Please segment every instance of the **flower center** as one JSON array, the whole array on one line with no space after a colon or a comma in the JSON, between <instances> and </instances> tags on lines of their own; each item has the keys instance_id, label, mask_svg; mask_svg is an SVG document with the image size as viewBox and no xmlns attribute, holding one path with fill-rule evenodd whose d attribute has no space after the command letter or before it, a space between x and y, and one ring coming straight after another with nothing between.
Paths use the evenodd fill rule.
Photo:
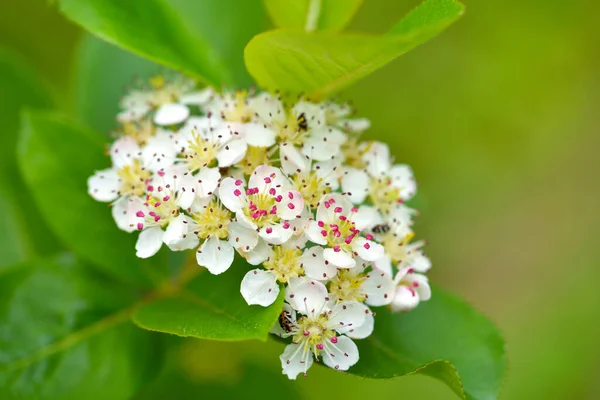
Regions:
<instances>
[{"instance_id":1,"label":"flower center","mask_svg":"<svg viewBox=\"0 0 600 400\"><path fill-rule=\"evenodd\" d=\"M334 331L327 328L328 319L327 315L322 314L312 318L305 316L301 317L297 323L294 331L297 332L293 338L293 343L303 343L306 350L309 346L317 357L324 348L323 343L327 340L332 340L336 335Z\"/></svg>"},{"instance_id":2,"label":"flower center","mask_svg":"<svg viewBox=\"0 0 600 400\"><path fill-rule=\"evenodd\" d=\"M289 143L292 145L302 145L304 141L308 128L308 122L303 112L296 117L292 112L288 112L288 118L282 123L277 124L276 128L277 136L281 141Z\"/></svg>"},{"instance_id":3,"label":"flower center","mask_svg":"<svg viewBox=\"0 0 600 400\"><path fill-rule=\"evenodd\" d=\"M349 137L343 145L342 143L342 152L345 158L345 163L350 166L354 167L358 169L365 169L366 165L362 157L364 153L364 150L361 150L359 141L357 137Z\"/></svg>"},{"instance_id":4,"label":"flower center","mask_svg":"<svg viewBox=\"0 0 600 400\"><path fill-rule=\"evenodd\" d=\"M270 189L271 193L258 193L258 188L251 188L246 191L248 202L248 206L243 210L244 214L256 224L260 228L276 224L280 219L277 213L278 203L282 200L283 196L279 195L274 197L276 192L274 188Z\"/></svg>"},{"instance_id":5,"label":"flower center","mask_svg":"<svg viewBox=\"0 0 600 400\"><path fill-rule=\"evenodd\" d=\"M151 175L150 171L146 170L138 159L134 159L131 164L125 166L117 172L118 175L121 180L121 186L119 191L121 195L131 194L140 197L144 195L147 181Z\"/></svg>"},{"instance_id":6,"label":"flower center","mask_svg":"<svg viewBox=\"0 0 600 400\"><path fill-rule=\"evenodd\" d=\"M339 270L337 276L330 281L329 288L329 293L340 301L354 301L363 302L366 298L361 288L364 281L365 277L361 275L357 275L348 270Z\"/></svg>"},{"instance_id":7,"label":"flower center","mask_svg":"<svg viewBox=\"0 0 600 400\"><path fill-rule=\"evenodd\" d=\"M275 246L273 255L263 264L266 269L272 271L275 275L280 283L284 283L288 282L289 278L301 276L304 272L301 264L299 261L302 251L298 249L286 249L280 246Z\"/></svg>"},{"instance_id":8,"label":"flower center","mask_svg":"<svg viewBox=\"0 0 600 400\"><path fill-rule=\"evenodd\" d=\"M146 215L142 212L138 212L137 216L145 219L147 225L157 225L163 228L168 224L170 220L178 215L180 210L174 197L164 191L162 187L159 186L155 192L151 186L147 190L152 193L147 195L144 204L148 209L148 214Z\"/></svg>"},{"instance_id":9,"label":"flower center","mask_svg":"<svg viewBox=\"0 0 600 400\"><path fill-rule=\"evenodd\" d=\"M400 190L397 188L391 185L391 178L386 177L376 179L372 179L369 193L372 201L375 206L385 213L389 213L392 208L399 203L401 203Z\"/></svg>"},{"instance_id":10,"label":"flower center","mask_svg":"<svg viewBox=\"0 0 600 400\"><path fill-rule=\"evenodd\" d=\"M388 254L393 261L397 262L401 262L407 257L410 252L407 245L411 241L415 234L411 233L407 234L402 240L398 240L397 236L390 232L388 232L385 236L381 242L385 249L386 254Z\"/></svg>"},{"instance_id":11,"label":"flower center","mask_svg":"<svg viewBox=\"0 0 600 400\"><path fill-rule=\"evenodd\" d=\"M323 179L317 176L316 172L312 171L308 176L302 176L298 173L292 177L292 181L295 188L301 193L304 200L312 209L316 209L320 198L331 191L329 186L325 184Z\"/></svg>"},{"instance_id":12,"label":"flower center","mask_svg":"<svg viewBox=\"0 0 600 400\"><path fill-rule=\"evenodd\" d=\"M247 91L237 91L234 98L229 100L233 102L233 105L227 104L226 105L225 109L222 113L223 118L227 121L233 122L246 123L250 122L253 115L252 110L248 107L247 96Z\"/></svg>"},{"instance_id":13,"label":"flower center","mask_svg":"<svg viewBox=\"0 0 600 400\"><path fill-rule=\"evenodd\" d=\"M154 135L155 131L155 127L150 118L144 118L143 120L134 122L127 122L122 124L122 130L125 135L134 138L138 143L142 145L146 143L150 137Z\"/></svg>"},{"instance_id":14,"label":"flower center","mask_svg":"<svg viewBox=\"0 0 600 400\"><path fill-rule=\"evenodd\" d=\"M211 202L203 208L200 212L196 212L191 215L193 220L198 224L197 230L194 233L201 239L205 239L210 236L215 236L222 240L228 237L228 226L232 216L230 211L223 207L220 203L215 200L211 200Z\"/></svg>"},{"instance_id":15,"label":"flower center","mask_svg":"<svg viewBox=\"0 0 600 400\"><path fill-rule=\"evenodd\" d=\"M218 146L215 142L206 139L194 131L193 140L188 141L189 149L183 153L185 159L188 164L188 167L192 172L202 168L211 166L215 162Z\"/></svg>"},{"instance_id":16,"label":"flower center","mask_svg":"<svg viewBox=\"0 0 600 400\"><path fill-rule=\"evenodd\" d=\"M351 245L354 239L361 232L355 227L355 223L351 221L348 217L341 215L343 211L342 207L335 205L335 199L331 199L325 202L325 208L333 208L335 216L328 224L323 221L317 221L318 225L321 229L321 234L327 241L327 245L337 252L341 251L348 252L352 252L352 247ZM351 212L357 212L354 207Z\"/></svg>"},{"instance_id":17,"label":"flower center","mask_svg":"<svg viewBox=\"0 0 600 400\"><path fill-rule=\"evenodd\" d=\"M270 165L268 152L266 147L262 147L248 146L246 154L243 160L239 164L243 172L247 175L251 175L257 167L264 164Z\"/></svg>"}]
</instances>

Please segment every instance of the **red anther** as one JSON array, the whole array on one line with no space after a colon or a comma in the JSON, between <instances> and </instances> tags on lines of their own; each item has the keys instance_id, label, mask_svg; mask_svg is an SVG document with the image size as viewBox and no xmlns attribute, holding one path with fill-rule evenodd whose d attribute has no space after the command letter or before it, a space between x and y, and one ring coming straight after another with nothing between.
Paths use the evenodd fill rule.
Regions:
<instances>
[{"instance_id":1,"label":"red anther","mask_svg":"<svg viewBox=\"0 0 600 400\"><path fill-rule=\"evenodd\" d=\"M242 185L243 181L239 179L238 178L235 182L235 185L238 186Z\"/></svg>"},{"instance_id":2,"label":"red anther","mask_svg":"<svg viewBox=\"0 0 600 400\"><path fill-rule=\"evenodd\" d=\"M331 339L331 341L334 345L335 344L338 342L338 338L335 336L334 335Z\"/></svg>"},{"instance_id":3,"label":"red anther","mask_svg":"<svg viewBox=\"0 0 600 400\"><path fill-rule=\"evenodd\" d=\"M160 207L162 203L160 202L156 202L154 205L155 208Z\"/></svg>"},{"instance_id":4,"label":"red anther","mask_svg":"<svg viewBox=\"0 0 600 400\"><path fill-rule=\"evenodd\" d=\"M239 189L235 189L233 193L234 193L234 195L239 197L242 193L241 192Z\"/></svg>"},{"instance_id":5,"label":"red anther","mask_svg":"<svg viewBox=\"0 0 600 400\"><path fill-rule=\"evenodd\" d=\"M137 225L137 229L141 231L142 230L143 230L144 225L142 223L138 223Z\"/></svg>"},{"instance_id":6,"label":"red anther","mask_svg":"<svg viewBox=\"0 0 600 400\"><path fill-rule=\"evenodd\" d=\"M276 194L276 190L275 188L271 188L270 187L269 192L272 196L275 196Z\"/></svg>"},{"instance_id":7,"label":"red anther","mask_svg":"<svg viewBox=\"0 0 600 400\"><path fill-rule=\"evenodd\" d=\"M154 221L157 222L161 219L161 217L157 215L157 216L154 217Z\"/></svg>"},{"instance_id":8,"label":"red anther","mask_svg":"<svg viewBox=\"0 0 600 400\"><path fill-rule=\"evenodd\" d=\"M154 189L155 188L151 185L148 185L147 190L147 191L152 192Z\"/></svg>"},{"instance_id":9,"label":"red anther","mask_svg":"<svg viewBox=\"0 0 600 400\"><path fill-rule=\"evenodd\" d=\"M336 213L341 213L342 211L342 207L339 207L339 206L335 208L334 211Z\"/></svg>"},{"instance_id":10,"label":"red anther","mask_svg":"<svg viewBox=\"0 0 600 400\"><path fill-rule=\"evenodd\" d=\"M322 236L326 237L327 235L327 231L326 230L322 230L321 233Z\"/></svg>"},{"instance_id":11,"label":"red anther","mask_svg":"<svg viewBox=\"0 0 600 400\"><path fill-rule=\"evenodd\" d=\"M275 205L271 208L270 213L271 215L275 215L277 212L277 208Z\"/></svg>"},{"instance_id":12,"label":"red anther","mask_svg":"<svg viewBox=\"0 0 600 400\"><path fill-rule=\"evenodd\" d=\"M367 240L371 240L373 239L373 235L369 234L367 234L366 237Z\"/></svg>"},{"instance_id":13,"label":"red anther","mask_svg":"<svg viewBox=\"0 0 600 400\"><path fill-rule=\"evenodd\" d=\"M292 192L288 192L288 197L289 199L293 199L294 197L293 193Z\"/></svg>"},{"instance_id":14,"label":"red anther","mask_svg":"<svg viewBox=\"0 0 600 400\"><path fill-rule=\"evenodd\" d=\"M273 230L271 227L267 227L269 228L266 228L266 232L267 234L271 234Z\"/></svg>"},{"instance_id":15,"label":"red anther","mask_svg":"<svg viewBox=\"0 0 600 400\"><path fill-rule=\"evenodd\" d=\"M169 201L170 197L171 196L166 196L164 197L163 198L164 203L165 202Z\"/></svg>"},{"instance_id":16,"label":"red anther","mask_svg":"<svg viewBox=\"0 0 600 400\"><path fill-rule=\"evenodd\" d=\"M292 203L288 203L287 205L289 209L293 210L294 208L295 210L295 205Z\"/></svg>"},{"instance_id":17,"label":"red anther","mask_svg":"<svg viewBox=\"0 0 600 400\"><path fill-rule=\"evenodd\" d=\"M340 252L341 250L340 246L339 245L335 245L337 246L334 246L333 250L335 251L333 252Z\"/></svg>"},{"instance_id":18,"label":"red anther","mask_svg":"<svg viewBox=\"0 0 600 400\"><path fill-rule=\"evenodd\" d=\"M143 218L145 215L143 211L138 211L136 214L137 217Z\"/></svg>"},{"instance_id":19,"label":"red anther","mask_svg":"<svg viewBox=\"0 0 600 400\"><path fill-rule=\"evenodd\" d=\"M369 248L370 250L370 244L369 243L365 243L363 247L368 250Z\"/></svg>"},{"instance_id":20,"label":"red anther","mask_svg":"<svg viewBox=\"0 0 600 400\"><path fill-rule=\"evenodd\" d=\"M320 227L324 227L324 222L322 221L318 221L318 226Z\"/></svg>"},{"instance_id":21,"label":"red anther","mask_svg":"<svg viewBox=\"0 0 600 400\"><path fill-rule=\"evenodd\" d=\"M324 349L324 345L320 343L316 345L316 347L318 350L322 350Z\"/></svg>"}]
</instances>

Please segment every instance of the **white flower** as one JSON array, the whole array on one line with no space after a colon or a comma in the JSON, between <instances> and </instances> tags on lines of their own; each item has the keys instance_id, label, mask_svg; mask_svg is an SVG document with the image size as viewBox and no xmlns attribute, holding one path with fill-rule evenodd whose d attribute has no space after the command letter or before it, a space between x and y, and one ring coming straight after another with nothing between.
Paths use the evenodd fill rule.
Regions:
<instances>
[{"instance_id":1,"label":"white flower","mask_svg":"<svg viewBox=\"0 0 600 400\"><path fill-rule=\"evenodd\" d=\"M113 216L118 227L123 230L130 232L136 229L132 221L132 205L137 207L141 203L140 199L145 195L146 189L153 177L153 173L164 167L171 165L174 159L174 147L164 143L172 144L169 133L159 132L156 136L152 137L144 148L140 147L133 137L123 136L114 142L109 151L112 163L112 167L97 172L88 179L88 193L96 200L106 202L113 202Z\"/></svg>"},{"instance_id":2,"label":"white flower","mask_svg":"<svg viewBox=\"0 0 600 400\"><path fill-rule=\"evenodd\" d=\"M309 240L317 244L328 247L323 250L324 259L339 268L351 268L356 265L355 256L358 256L367 261L376 261L384 255L384 250L381 245L373 241L371 234L366 237L359 236L360 230L354 221L358 214L358 209L354 208L339 192L323 196L317 209L316 220L310 222L305 232Z\"/></svg>"},{"instance_id":3,"label":"white flower","mask_svg":"<svg viewBox=\"0 0 600 400\"><path fill-rule=\"evenodd\" d=\"M282 169L290 179L295 189L301 193L306 204L312 209L316 209L319 200L324 195L339 188L339 181L341 168L339 168L339 160L333 160L313 163L309 157L303 154L290 143L282 143L279 148L279 152L281 159Z\"/></svg>"},{"instance_id":4,"label":"white flower","mask_svg":"<svg viewBox=\"0 0 600 400\"><path fill-rule=\"evenodd\" d=\"M178 249L199 247L195 254L198 265L208 268L209 272L216 275L224 272L230 268L234 258L234 248L241 248L245 251L251 251L257 244L257 239L254 232L235 222L231 222L232 215L230 211L223 207L215 196L196 202L190 210L190 215L177 221L177 228L173 228L175 234L170 237L169 245Z\"/></svg>"},{"instance_id":5,"label":"white flower","mask_svg":"<svg viewBox=\"0 0 600 400\"><path fill-rule=\"evenodd\" d=\"M352 108L347 104L338 104L331 102L327 102L325 105L325 112L327 124L351 133L360 133L366 130L370 127L370 121L365 118L349 118L353 112Z\"/></svg>"},{"instance_id":6,"label":"white flower","mask_svg":"<svg viewBox=\"0 0 600 400\"><path fill-rule=\"evenodd\" d=\"M259 107L261 102L257 98L251 97L244 91L239 91L234 94L226 93L221 96L216 96L205 107L207 112L211 115L221 116L222 123L227 129L245 139L248 145L258 147L268 147L275 144L276 132L269 126L263 122L257 119L257 112L256 107Z\"/></svg>"},{"instance_id":7,"label":"white flower","mask_svg":"<svg viewBox=\"0 0 600 400\"><path fill-rule=\"evenodd\" d=\"M381 270L391 274L391 265L396 264L398 269L411 268L419 272L427 272L431 267L431 261L424 254L421 249L425 245L425 241L419 241L412 243L409 242L414 236L413 232L406 233L401 229L398 230L399 234L396 234L390 227L390 231L380 236L381 243L385 250L384 256L375 261L375 265Z\"/></svg>"},{"instance_id":8,"label":"white flower","mask_svg":"<svg viewBox=\"0 0 600 400\"><path fill-rule=\"evenodd\" d=\"M431 297L431 290L426 276L422 274L414 272L413 268L407 268L409 267L400 269L395 278L395 281L397 285L396 292L390 305L392 311L397 312L411 310L417 306L419 302L429 300Z\"/></svg>"},{"instance_id":9,"label":"white flower","mask_svg":"<svg viewBox=\"0 0 600 400\"><path fill-rule=\"evenodd\" d=\"M136 245L136 255L141 258L147 258L156 254L165 242L173 250L183 250L183 248L171 245L181 225L185 219L185 215L180 215L180 210L177 202L176 195L170 184L155 186L150 184L147 189L148 193L143 203L136 212L136 216L138 220L136 227L140 232Z\"/></svg>"},{"instance_id":10,"label":"white flower","mask_svg":"<svg viewBox=\"0 0 600 400\"><path fill-rule=\"evenodd\" d=\"M204 104L210 99L214 92L209 88L198 91L194 91L195 82L182 76L178 76L173 79L166 79L162 76L158 76L150 79L150 88L134 90L124 97L121 102L122 111L118 114L117 119L121 122L127 122L138 121L154 110L153 120L158 125L170 125L182 123L186 120L190 113L187 105L195 105L199 106Z\"/></svg>"},{"instance_id":11,"label":"white flower","mask_svg":"<svg viewBox=\"0 0 600 400\"><path fill-rule=\"evenodd\" d=\"M343 334L350 330L358 328L365 323L365 308L360 303L352 302L338 303L330 301L326 288L322 283L315 281L303 281L288 287L288 300L293 309L286 309L288 322L285 329L280 327L275 331L282 337L292 337L292 344L288 345L280 357L284 374L293 380L301 373L305 374L312 364L314 358L321 358L325 365L338 370L347 370L359 360L358 349L352 340ZM301 313L299 317L295 312Z\"/></svg>"},{"instance_id":12,"label":"white flower","mask_svg":"<svg viewBox=\"0 0 600 400\"><path fill-rule=\"evenodd\" d=\"M372 202L380 211L387 213L402 202L410 199L416 193L416 183L411 169L408 165L402 164L392 165L388 145L378 142L374 142L368 146L363 156L367 171L349 167L341 183L342 190L348 194L351 201L357 204L364 202L368 195Z\"/></svg>"},{"instance_id":13,"label":"white flower","mask_svg":"<svg viewBox=\"0 0 600 400\"><path fill-rule=\"evenodd\" d=\"M292 237L294 230L291 221L301 216L304 206L304 202L299 192L289 189L290 183L279 169L265 165L261 165L253 173L249 179L248 188L245 189L242 179L226 178L221 182L219 193L221 200L228 209L236 213L236 220L241 224L257 232L256 234L271 244L283 244Z\"/></svg>"}]
</instances>

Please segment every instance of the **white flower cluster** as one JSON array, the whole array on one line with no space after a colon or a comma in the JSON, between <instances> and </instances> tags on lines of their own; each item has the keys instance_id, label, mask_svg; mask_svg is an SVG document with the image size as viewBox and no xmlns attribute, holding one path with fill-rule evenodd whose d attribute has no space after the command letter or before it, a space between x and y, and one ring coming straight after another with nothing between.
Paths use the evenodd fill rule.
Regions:
<instances>
[{"instance_id":1,"label":"white flower cluster","mask_svg":"<svg viewBox=\"0 0 600 400\"><path fill-rule=\"evenodd\" d=\"M117 117L121 124L120 135L110 148L112 167L95 173L88 181L89 193L96 200L112 203L112 214L119 228L127 232L139 231L136 249L138 258L152 257L164 244L174 251L195 249L198 264L213 274L221 274L230 269L236 253L258 268L248 271L241 283L240 293L249 305L270 306L285 289L285 308L272 332L292 341L281 356L283 373L292 379L309 369L314 358L335 369L346 370L359 361L358 349L352 339L362 339L373 333L375 313L369 307L388 306L393 311L408 311L431 297L426 273L431 263L422 253L423 242L413 242L412 219L416 212L402 204L414 195L416 187L410 166L394 163L386 144L370 141L359 141L359 135L371 125L367 119L351 119L351 107L330 102L316 104L302 99L289 107L271 93L250 94L243 92L217 94L213 89L195 90L196 83L180 76L170 79L159 76L143 89L133 91L122 99L122 111Z\"/></svg>"}]
</instances>

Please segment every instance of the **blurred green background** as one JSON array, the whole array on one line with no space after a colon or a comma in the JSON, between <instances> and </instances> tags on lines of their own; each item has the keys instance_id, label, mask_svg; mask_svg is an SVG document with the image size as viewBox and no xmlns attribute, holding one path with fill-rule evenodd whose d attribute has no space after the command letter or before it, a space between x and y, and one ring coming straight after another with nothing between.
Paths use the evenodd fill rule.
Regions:
<instances>
[{"instance_id":1,"label":"blurred green background","mask_svg":"<svg viewBox=\"0 0 600 400\"><path fill-rule=\"evenodd\" d=\"M436 283L461 295L496 322L508 342L509 366L502 399L593 399L599 396L600 348L596 345L600 336L600 292L597 288L600 276L600 163L597 152L600 147L600 26L598 22L600 3L590 1L529 0L466 1L467 14L440 37L404 56L344 92L340 97L352 100L361 115L370 118L374 125L368 136L391 143L399 160L413 165L421 190L414 204L421 212L416 231L430 242L426 250L435 265L430 275ZM279 346L273 343L223 343L175 340L180 344L169 358L170 368L139 397L143 398L179 397L196 398L227 398L239 385L252 386L258 373L273 374L271 389L257 388L263 398L285 398L293 392L308 400L328 395L351 399L369 396L376 398L453 399L455 395L441 383L428 377L414 376L388 381L370 381L320 368L311 370L309 376L291 384L279 375ZM4 1L0 15L0 41L3 53L15 53L47 82L60 108L99 126L106 111L77 105L71 82L81 84L113 74L120 66L111 59L92 59L97 76L81 76L75 69L91 39L43 0L21 0L17 2ZM383 32L418 2L414 0L367 0L348 30ZM0 113L7 126L2 133L2 147L14 143L15 99L3 99ZM15 205L2 205L1 213L9 213ZM12 256L4 243L1 257ZM3 231L11 230L0 216Z\"/></svg>"}]
</instances>

